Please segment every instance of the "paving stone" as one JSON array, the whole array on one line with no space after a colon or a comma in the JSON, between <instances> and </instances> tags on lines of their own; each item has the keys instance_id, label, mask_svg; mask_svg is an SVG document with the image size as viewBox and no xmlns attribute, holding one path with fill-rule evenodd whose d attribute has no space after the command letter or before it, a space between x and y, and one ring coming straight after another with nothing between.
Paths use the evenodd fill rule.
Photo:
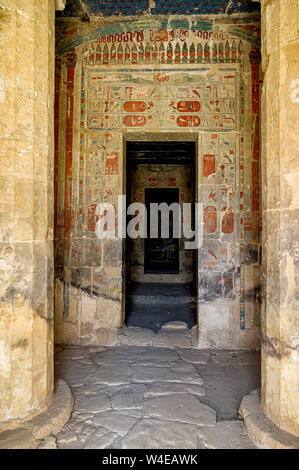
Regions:
<instances>
[{"instance_id":1,"label":"paving stone","mask_svg":"<svg viewBox=\"0 0 299 470\"><path fill-rule=\"evenodd\" d=\"M67 382L69 386L74 387L79 387L85 384L96 368L97 366L91 365L91 361L82 360L78 360L74 361L69 359L61 362L56 369L57 376L63 378Z\"/></svg>"},{"instance_id":2,"label":"paving stone","mask_svg":"<svg viewBox=\"0 0 299 470\"><path fill-rule=\"evenodd\" d=\"M131 361L128 358L128 352L130 348L126 348L126 349L118 347L116 348L111 348L105 351L101 352L95 352L91 354L91 356L94 362L95 362L99 365L103 365L103 364L107 366L110 365L114 367L115 363L123 362L127 363Z\"/></svg>"},{"instance_id":3,"label":"paving stone","mask_svg":"<svg viewBox=\"0 0 299 470\"><path fill-rule=\"evenodd\" d=\"M180 359L178 354L176 350L171 349L152 347L142 347L137 348L126 348L126 354L128 359L131 364L140 365L148 365L160 366L171 365L171 363L176 362Z\"/></svg>"},{"instance_id":4,"label":"paving stone","mask_svg":"<svg viewBox=\"0 0 299 470\"><path fill-rule=\"evenodd\" d=\"M86 348L87 356L84 348L73 348L67 349L66 359L61 359L58 368L63 377L70 377L75 398L75 404L71 419L62 431L53 440L36 443L43 448L54 448L56 438L57 447L63 449L93 448L98 449L145 448L196 448L198 443L200 448L247 448L248 439L241 422L237 421L216 423L216 412L200 401L200 396L209 403L209 389L214 383L218 386L218 376L212 373L206 385L197 370L205 377L206 370L210 365L218 370L223 364L229 373L234 373L234 364L251 364L251 353L226 351L206 351L187 348L166 347L162 346L122 346L106 348ZM191 330L181 329L179 324L161 331L174 338L185 333L190 334ZM73 350L75 359L68 352Z\"/></svg>"},{"instance_id":5,"label":"paving stone","mask_svg":"<svg viewBox=\"0 0 299 470\"><path fill-rule=\"evenodd\" d=\"M169 329L160 329L155 336L153 340L153 346L157 347L178 348L191 348L192 346L191 335L191 331L187 329L182 330L182 329L171 328Z\"/></svg>"},{"instance_id":6,"label":"paving stone","mask_svg":"<svg viewBox=\"0 0 299 470\"><path fill-rule=\"evenodd\" d=\"M141 382L146 383L157 381L178 382L192 383L200 385L204 384L196 369L192 364L184 363L177 363L170 367L164 367L144 366L132 365L133 380L137 382Z\"/></svg>"},{"instance_id":7,"label":"paving stone","mask_svg":"<svg viewBox=\"0 0 299 470\"><path fill-rule=\"evenodd\" d=\"M195 364L206 364L209 360L211 356L211 353L205 351L193 349L183 349L179 351L180 358L181 357L184 361L189 362Z\"/></svg>"},{"instance_id":8,"label":"paving stone","mask_svg":"<svg viewBox=\"0 0 299 470\"><path fill-rule=\"evenodd\" d=\"M68 424L72 423L74 420L80 422L81 422L82 425L85 421L86 420L94 416L93 415L92 413L83 413L79 410L76 408L76 404L75 407L75 408L72 414L71 420Z\"/></svg>"},{"instance_id":9,"label":"paving stone","mask_svg":"<svg viewBox=\"0 0 299 470\"><path fill-rule=\"evenodd\" d=\"M197 449L197 433L196 426L190 424L166 421L159 419L154 419L151 418L138 421L130 430L127 435L123 438L122 443L124 449Z\"/></svg>"},{"instance_id":10,"label":"paving stone","mask_svg":"<svg viewBox=\"0 0 299 470\"><path fill-rule=\"evenodd\" d=\"M162 396L149 399L144 402L144 417L157 417L163 419L194 424L200 426L214 426L216 423L216 412L206 405L202 403L190 394L182 393L183 394L178 394L166 396Z\"/></svg>"},{"instance_id":11,"label":"paving stone","mask_svg":"<svg viewBox=\"0 0 299 470\"><path fill-rule=\"evenodd\" d=\"M69 428L56 436L57 441L59 445L64 444L69 444L74 445L78 440L76 429L72 428Z\"/></svg>"},{"instance_id":12,"label":"paving stone","mask_svg":"<svg viewBox=\"0 0 299 470\"><path fill-rule=\"evenodd\" d=\"M120 449L124 448L122 446L122 442L121 438L117 437L118 438L115 438L113 442L105 448L110 449Z\"/></svg>"},{"instance_id":13,"label":"paving stone","mask_svg":"<svg viewBox=\"0 0 299 470\"><path fill-rule=\"evenodd\" d=\"M260 355L255 352L234 353L230 352L231 353L219 354L213 354L212 352L211 358L214 363L218 365L254 365L259 363L260 361Z\"/></svg>"},{"instance_id":14,"label":"paving stone","mask_svg":"<svg viewBox=\"0 0 299 470\"><path fill-rule=\"evenodd\" d=\"M190 363L178 363L171 367L171 369L175 371L176 374L178 374L180 380L178 381L181 381L185 383L192 383L200 385L204 384L202 379L199 375L194 365Z\"/></svg>"},{"instance_id":15,"label":"paving stone","mask_svg":"<svg viewBox=\"0 0 299 470\"><path fill-rule=\"evenodd\" d=\"M135 408L142 408L144 394L148 391L148 387L143 384L129 384L129 385L117 387L113 387L113 389L109 389L110 393L110 399L112 404L112 408L117 409L128 408L126 409Z\"/></svg>"},{"instance_id":16,"label":"paving stone","mask_svg":"<svg viewBox=\"0 0 299 470\"><path fill-rule=\"evenodd\" d=\"M94 346L92 345L88 347L88 350L90 354L91 357L93 353L97 353L104 352L107 350L107 347L99 346Z\"/></svg>"},{"instance_id":17,"label":"paving stone","mask_svg":"<svg viewBox=\"0 0 299 470\"><path fill-rule=\"evenodd\" d=\"M85 449L104 449L106 448L113 443L113 442L118 436L114 432L110 432L110 431L103 435L96 430L85 442L84 446L82 447Z\"/></svg>"},{"instance_id":18,"label":"paving stone","mask_svg":"<svg viewBox=\"0 0 299 470\"><path fill-rule=\"evenodd\" d=\"M96 384L87 383L81 387L77 387L73 388L73 394L75 398L85 395L89 395L90 396L96 394L100 392L106 392L107 388L107 385L103 384L102 385Z\"/></svg>"},{"instance_id":19,"label":"paving stone","mask_svg":"<svg viewBox=\"0 0 299 470\"><path fill-rule=\"evenodd\" d=\"M57 442L71 442L77 440L76 435L81 433L83 426L83 422L80 421L76 419L71 419L71 421L65 426L61 432L56 435Z\"/></svg>"},{"instance_id":20,"label":"paving stone","mask_svg":"<svg viewBox=\"0 0 299 470\"><path fill-rule=\"evenodd\" d=\"M151 346L153 342L154 336L154 332L148 329L141 328L137 327L131 327L127 328L123 328L120 332L118 339L118 345L124 345L131 346L129 345L138 346Z\"/></svg>"},{"instance_id":21,"label":"paving stone","mask_svg":"<svg viewBox=\"0 0 299 470\"><path fill-rule=\"evenodd\" d=\"M161 367L132 365L132 369L133 381L147 383L156 381L179 382L180 380L179 374L178 374L172 369L168 367Z\"/></svg>"},{"instance_id":22,"label":"paving stone","mask_svg":"<svg viewBox=\"0 0 299 470\"><path fill-rule=\"evenodd\" d=\"M89 384L95 384L104 385L102 384L113 385L128 384L132 382L132 377L131 366L128 364L118 364L116 361L113 366L114 367L103 365L99 366L96 370L92 377L89 381Z\"/></svg>"},{"instance_id":23,"label":"paving stone","mask_svg":"<svg viewBox=\"0 0 299 470\"><path fill-rule=\"evenodd\" d=\"M77 347L65 346L59 346L57 347L61 349L56 353L56 358L60 360L76 360L86 358L88 358L89 354L89 349L85 347L81 347L75 346Z\"/></svg>"},{"instance_id":24,"label":"paving stone","mask_svg":"<svg viewBox=\"0 0 299 470\"><path fill-rule=\"evenodd\" d=\"M109 432L110 431L102 426L100 426L94 425L94 423L90 424L84 424L84 425L80 434L80 437L83 442L85 442L87 438L91 436L96 430L98 431L98 435L103 435Z\"/></svg>"},{"instance_id":25,"label":"paving stone","mask_svg":"<svg viewBox=\"0 0 299 470\"><path fill-rule=\"evenodd\" d=\"M94 419L94 426L101 426L107 429L116 433L121 437L125 435L133 425L134 425L141 415L141 413L137 418L129 414L128 411L122 413L118 411L114 410L112 411L99 413Z\"/></svg>"},{"instance_id":26,"label":"paving stone","mask_svg":"<svg viewBox=\"0 0 299 470\"><path fill-rule=\"evenodd\" d=\"M60 449L72 450L73 449L79 449L83 448L84 442L78 438L78 436L77 435L75 440L70 442L66 442L62 441L57 443L57 448Z\"/></svg>"},{"instance_id":27,"label":"paving stone","mask_svg":"<svg viewBox=\"0 0 299 470\"><path fill-rule=\"evenodd\" d=\"M222 449L251 449L256 448L248 436L242 421L238 420L234 420L232 421L221 421L217 423L215 427L202 427L198 428L199 444L199 448Z\"/></svg>"},{"instance_id":28,"label":"paving stone","mask_svg":"<svg viewBox=\"0 0 299 470\"><path fill-rule=\"evenodd\" d=\"M99 393L95 395L83 395L77 398L75 404L76 409L86 413L86 412L97 413L110 409L111 409L111 406L109 398L106 393Z\"/></svg>"},{"instance_id":29,"label":"paving stone","mask_svg":"<svg viewBox=\"0 0 299 470\"><path fill-rule=\"evenodd\" d=\"M154 382L149 385L149 392L145 393L144 398L147 398L153 396L160 396L173 394L180 393L189 393L194 395L203 396L206 394L206 390L204 386L191 384L181 383L176 383L170 382L172 383L162 382Z\"/></svg>"}]
</instances>

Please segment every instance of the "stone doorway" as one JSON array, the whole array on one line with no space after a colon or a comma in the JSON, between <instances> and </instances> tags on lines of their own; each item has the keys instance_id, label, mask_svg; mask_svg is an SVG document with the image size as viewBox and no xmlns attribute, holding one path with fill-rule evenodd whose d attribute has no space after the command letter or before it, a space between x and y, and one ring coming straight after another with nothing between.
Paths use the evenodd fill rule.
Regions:
<instances>
[{"instance_id":1,"label":"stone doorway","mask_svg":"<svg viewBox=\"0 0 299 470\"><path fill-rule=\"evenodd\" d=\"M150 329L156 332L167 322L176 321L185 322L190 329L196 324L196 271L195 267L196 255L195 250L186 249L182 224L183 220L183 203L191 203L191 211L192 225L194 225L195 179L195 143L179 141L150 142L127 142L126 157L127 205L137 202L145 204L147 237L127 238L126 255L126 322L127 326L137 326ZM157 237L151 237L154 220L151 214L151 204L164 204L169 207L168 229L170 233L162 234L162 220L161 211L157 215ZM134 216L127 215L127 224ZM177 235L178 226L181 232L179 239ZM176 204L177 211L171 209Z\"/></svg>"}]
</instances>

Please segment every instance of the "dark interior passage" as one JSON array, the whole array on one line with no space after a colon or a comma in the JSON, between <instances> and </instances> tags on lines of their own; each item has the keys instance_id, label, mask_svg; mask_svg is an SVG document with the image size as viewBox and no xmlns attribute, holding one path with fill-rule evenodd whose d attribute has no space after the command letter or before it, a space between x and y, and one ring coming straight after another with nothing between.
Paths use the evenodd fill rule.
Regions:
<instances>
[{"instance_id":1,"label":"dark interior passage","mask_svg":"<svg viewBox=\"0 0 299 470\"><path fill-rule=\"evenodd\" d=\"M195 301L194 288L192 284L149 283L138 283L130 282L128 286L127 302L126 321L127 326L137 326L150 329L156 332L166 323L170 321L180 321L185 322L191 329L196 323L196 305Z\"/></svg>"},{"instance_id":2,"label":"dark interior passage","mask_svg":"<svg viewBox=\"0 0 299 470\"><path fill-rule=\"evenodd\" d=\"M144 241L144 269L145 273L164 274L179 273L179 239L173 237L173 226L174 220L173 213L170 213L169 222L169 237L165 238L161 237L161 214L159 211L158 224L158 238L151 238L149 235ZM179 188L145 188L145 204L147 211L147 226L148 234L151 234L151 205L155 203L158 204L165 203L169 205L173 203L179 203Z\"/></svg>"},{"instance_id":3,"label":"dark interior passage","mask_svg":"<svg viewBox=\"0 0 299 470\"><path fill-rule=\"evenodd\" d=\"M161 230L162 224L160 211L157 218L158 237L150 237L153 220L151 216L151 204L158 204L165 203L169 206L174 203L179 203L180 211L184 202L194 203L194 178L195 144L191 142L127 142L127 198L128 204L135 202L143 202L147 210L147 239L127 239L126 276L126 325L131 326L137 326L157 331L164 324L171 321L184 321L190 329L196 322L196 313L195 292L196 274L194 270L195 262L195 253L191 250L185 250L183 232L179 238L174 235L178 224L182 224L182 213L178 216L175 212L169 211L169 234L162 236Z\"/></svg>"}]
</instances>

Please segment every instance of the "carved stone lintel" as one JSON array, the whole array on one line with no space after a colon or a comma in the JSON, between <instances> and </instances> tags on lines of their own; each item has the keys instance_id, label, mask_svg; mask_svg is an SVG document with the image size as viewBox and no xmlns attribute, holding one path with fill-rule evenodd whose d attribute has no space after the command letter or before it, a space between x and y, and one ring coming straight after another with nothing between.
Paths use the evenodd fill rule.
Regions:
<instances>
[{"instance_id":1,"label":"carved stone lintel","mask_svg":"<svg viewBox=\"0 0 299 470\"><path fill-rule=\"evenodd\" d=\"M66 0L55 0L55 9L61 11L65 9L66 4Z\"/></svg>"}]
</instances>

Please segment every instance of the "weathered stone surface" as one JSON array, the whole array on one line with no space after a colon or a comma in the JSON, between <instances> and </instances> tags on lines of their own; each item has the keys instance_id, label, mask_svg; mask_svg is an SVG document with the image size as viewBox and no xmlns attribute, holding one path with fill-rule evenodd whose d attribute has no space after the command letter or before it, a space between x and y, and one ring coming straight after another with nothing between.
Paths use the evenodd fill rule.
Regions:
<instances>
[{"instance_id":1,"label":"weathered stone surface","mask_svg":"<svg viewBox=\"0 0 299 470\"><path fill-rule=\"evenodd\" d=\"M216 423L216 412L206 405L205 405L191 395L184 393L167 396L155 397L144 402L144 417L157 417L163 419L193 424L200 426L214 426Z\"/></svg>"},{"instance_id":2,"label":"weathered stone surface","mask_svg":"<svg viewBox=\"0 0 299 470\"><path fill-rule=\"evenodd\" d=\"M256 448L249 438L242 421L234 420L236 421L221 421L217 423L215 427L200 427L198 431L199 441L199 448L222 449L251 449Z\"/></svg>"},{"instance_id":3,"label":"weathered stone surface","mask_svg":"<svg viewBox=\"0 0 299 470\"><path fill-rule=\"evenodd\" d=\"M85 360L81 361L77 361L76 367L71 367L71 362L67 361L63 361L58 365L57 369L57 373L58 377L64 377L68 384L72 387L79 387L86 383L88 379L96 369L96 365L92 365L91 361L85 359Z\"/></svg>"},{"instance_id":4,"label":"weathered stone surface","mask_svg":"<svg viewBox=\"0 0 299 470\"><path fill-rule=\"evenodd\" d=\"M17 426L21 419L29 419L45 410L52 400L54 383L53 368L53 280L53 163L54 138L53 134L54 112L53 90L54 86L55 4L52 0L37 3L33 0L23 2L1 2L1 33L0 54L2 58L0 68L0 186L1 190L0 219L1 296L0 321L0 421L5 421L7 427Z\"/></svg>"},{"instance_id":5,"label":"weathered stone surface","mask_svg":"<svg viewBox=\"0 0 299 470\"><path fill-rule=\"evenodd\" d=\"M141 413L137 416L132 416L128 410L118 411L111 410L113 411L99 413L94 419L94 425L99 425L106 428L111 431L115 432L121 437L127 434L129 430L136 422L141 415Z\"/></svg>"},{"instance_id":6,"label":"weathered stone surface","mask_svg":"<svg viewBox=\"0 0 299 470\"><path fill-rule=\"evenodd\" d=\"M132 364L133 363L136 365L145 365L168 366L180 359L177 351L169 349L164 348L148 347L140 347L133 346L131 347L123 347L120 349L118 349L118 359ZM115 352L114 354L114 361L115 359Z\"/></svg>"},{"instance_id":7,"label":"weathered stone surface","mask_svg":"<svg viewBox=\"0 0 299 470\"><path fill-rule=\"evenodd\" d=\"M204 383L203 382L196 369L194 365L190 363L177 363L170 368L175 371L178 375L180 380L181 381L185 383L198 384L200 385Z\"/></svg>"},{"instance_id":8,"label":"weathered stone surface","mask_svg":"<svg viewBox=\"0 0 299 470\"><path fill-rule=\"evenodd\" d=\"M295 436L280 429L270 420L264 415L260 402L260 389L256 389L242 399L240 406L239 413L244 421L245 427L251 439L258 447L268 449L299 449L299 437Z\"/></svg>"},{"instance_id":9,"label":"weathered stone surface","mask_svg":"<svg viewBox=\"0 0 299 470\"><path fill-rule=\"evenodd\" d=\"M92 413L98 413L107 410L111 408L110 401L106 393L99 393L95 395L82 395L76 399L76 407L80 412L85 413L91 412Z\"/></svg>"},{"instance_id":10,"label":"weathered stone surface","mask_svg":"<svg viewBox=\"0 0 299 470\"><path fill-rule=\"evenodd\" d=\"M166 421L159 419L143 419L137 422L123 439L123 449L196 449L197 445L196 426L184 423Z\"/></svg>"},{"instance_id":11,"label":"weathered stone surface","mask_svg":"<svg viewBox=\"0 0 299 470\"><path fill-rule=\"evenodd\" d=\"M102 365L97 367L97 369L91 378L89 382L98 384L117 385L131 383L132 379L132 375L131 366L128 364L122 364L119 366L112 368L108 366Z\"/></svg>"},{"instance_id":12,"label":"weathered stone surface","mask_svg":"<svg viewBox=\"0 0 299 470\"><path fill-rule=\"evenodd\" d=\"M65 426L61 432L56 435L56 439L58 447L60 448L63 446L67 446L65 447L71 446L71 448L75 448L79 440L78 435L83 435L82 430L83 426L83 422L79 422L81 421L72 417L72 420Z\"/></svg>"},{"instance_id":13,"label":"weathered stone surface","mask_svg":"<svg viewBox=\"0 0 299 470\"><path fill-rule=\"evenodd\" d=\"M106 448L113 443L114 440L118 437L116 433L111 432L107 432L107 433L103 435L96 430L91 436L87 438L83 447L85 449L104 449Z\"/></svg>"},{"instance_id":14,"label":"weathered stone surface","mask_svg":"<svg viewBox=\"0 0 299 470\"><path fill-rule=\"evenodd\" d=\"M49 435L58 433L69 420L73 409L74 401L71 391L66 382L60 379L56 381L54 399L49 407L45 412L38 415L31 420L25 421L22 428L18 428L0 433L0 445L11 446L6 448L36 448L38 445L38 440L41 440L45 438Z\"/></svg>"},{"instance_id":15,"label":"weathered stone surface","mask_svg":"<svg viewBox=\"0 0 299 470\"><path fill-rule=\"evenodd\" d=\"M51 436L48 436L39 444L37 448L40 449L44 449L48 450L49 449L57 449L57 443L55 437Z\"/></svg>"},{"instance_id":16,"label":"weathered stone surface","mask_svg":"<svg viewBox=\"0 0 299 470\"><path fill-rule=\"evenodd\" d=\"M206 364L210 358L211 357L211 353L206 351L190 349L182 349L179 353L180 357L185 361L190 362L194 364Z\"/></svg>"},{"instance_id":17,"label":"weathered stone surface","mask_svg":"<svg viewBox=\"0 0 299 470\"><path fill-rule=\"evenodd\" d=\"M175 382L179 382L179 376L172 368L161 366L163 367L146 366L132 365L132 369L133 379L134 382L141 382L145 383L158 381Z\"/></svg>"},{"instance_id":18,"label":"weathered stone surface","mask_svg":"<svg viewBox=\"0 0 299 470\"><path fill-rule=\"evenodd\" d=\"M185 322L177 321L171 321L166 323L160 328L163 330L187 330L188 328L186 323Z\"/></svg>"},{"instance_id":19,"label":"weathered stone surface","mask_svg":"<svg viewBox=\"0 0 299 470\"><path fill-rule=\"evenodd\" d=\"M147 346L152 345L154 337L154 332L150 330L136 327L132 327L128 328L123 328L120 332L118 339L118 344L128 346Z\"/></svg>"},{"instance_id":20,"label":"weathered stone surface","mask_svg":"<svg viewBox=\"0 0 299 470\"><path fill-rule=\"evenodd\" d=\"M167 329L162 329L158 331L154 338L153 342L153 346L159 347L172 348L192 348L191 330L186 329L174 328L165 328Z\"/></svg>"},{"instance_id":21,"label":"weathered stone surface","mask_svg":"<svg viewBox=\"0 0 299 470\"><path fill-rule=\"evenodd\" d=\"M259 354L258 356L256 352L247 352L235 354L232 352L228 352L230 353L222 354L211 354L211 358L212 362L213 362L220 365L246 365L257 364L261 361L260 360Z\"/></svg>"},{"instance_id":22,"label":"weathered stone surface","mask_svg":"<svg viewBox=\"0 0 299 470\"><path fill-rule=\"evenodd\" d=\"M0 434L0 449L35 449L38 443L33 433L29 430L25 428L17 428L17 429L5 431Z\"/></svg>"},{"instance_id":23,"label":"weathered stone surface","mask_svg":"<svg viewBox=\"0 0 299 470\"><path fill-rule=\"evenodd\" d=\"M203 396L206 394L205 387L199 385L184 383L178 383L170 382L172 383L162 382L154 382L149 385L149 390L144 396L145 398L153 396L158 396L167 395L179 393L189 393L193 395Z\"/></svg>"},{"instance_id":24,"label":"weathered stone surface","mask_svg":"<svg viewBox=\"0 0 299 470\"><path fill-rule=\"evenodd\" d=\"M141 384L131 384L127 385L123 385L119 387L110 389L110 398L113 409L120 409L124 408L126 409L135 408L139 409L142 408L144 395L148 390L147 385Z\"/></svg>"},{"instance_id":25,"label":"weathered stone surface","mask_svg":"<svg viewBox=\"0 0 299 470\"><path fill-rule=\"evenodd\" d=\"M264 183L262 203L263 213L262 281L263 287L262 320L262 374L261 403L266 416L282 429L299 437L298 377L299 373L299 341L298 306L298 226L299 200L298 196L299 166L299 137L297 126L299 117L298 94L298 56L299 52L298 33L298 22L299 6L296 0L285 2L274 0L270 2L263 0L261 12L262 27L262 65L265 73L263 78L262 105L263 114L261 135L262 139L262 176ZM273 30L278 31L276 37L270 37Z\"/></svg>"},{"instance_id":26,"label":"weathered stone surface","mask_svg":"<svg viewBox=\"0 0 299 470\"><path fill-rule=\"evenodd\" d=\"M31 429L36 438L40 440L49 435L58 433L69 420L73 410L74 402L70 388L64 380L59 379L55 381L54 400L45 412L35 417L29 424L29 429Z\"/></svg>"},{"instance_id":27,"label":"weathered stone surface","mask_svg":"<svg viewBox=\"0 0 299 470\"><path fill-rule=\"evenodd\" d=\"M210 391L216 388L223 401L222 406L226 406L237 413L237 404L231 403L230 395L234 390L227 391L225 382L222 394L222 376L218 376L221 365L215 364L207 375L207 364L192 364L192 355L187 355L189 362L183 359L181 351L188 353L188 350L175 351L175 349L129 346L116 348L105 349L101 352L87 347L88 355L76 352L76 348L72 348L76 359L72 359L71 355L67 355L65 367L61 358L62 372L69 369L78 370L81 376L81 365L93 363L99 364L84 386L74 387L75 404L71 419L61 431L55 435L57 447L63 449L100 448L118 449L156 446L155 448L196 448L198 435L200 447L215 447L223 445L225 432L221 428L214 436L208 433L207 428L216 428L216 415L213 409L213 395ZM116 374L129 366L134 370L129 383L116 384L104 383L99 379L100 370L104 368L104 363ZM240 380L239 386L243 387L243 380L235 377L236 366L228 363L225 367L225 374L235 380ZM241 448L244 444L243 434L238 440L237 424L230 424L235 431L234 443ZM195 361L199 353L201 358L211 353L207 351L196 351ZM244 364L238 367L249 368L251 375L253 365ZM207 380L205 384L199 374L198 369ZM210 405L210 407L200 402L200 398ZM47 445L47 441L41 441L38 445ZM57 357L61 357L61 353L57 352ZM223 351L218 355L225 356Z\"/></svg>"}]
</instances>

